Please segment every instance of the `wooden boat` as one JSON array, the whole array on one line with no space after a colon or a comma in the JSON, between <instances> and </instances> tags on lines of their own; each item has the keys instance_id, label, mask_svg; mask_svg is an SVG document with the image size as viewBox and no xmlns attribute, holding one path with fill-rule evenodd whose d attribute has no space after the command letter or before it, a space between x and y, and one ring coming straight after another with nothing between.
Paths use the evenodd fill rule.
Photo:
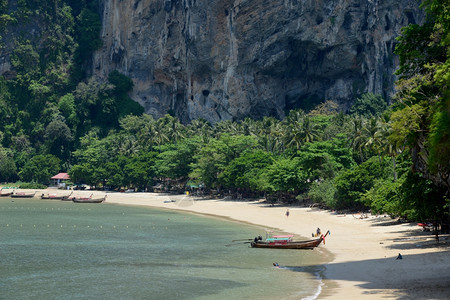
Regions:
<instances>
[{"instance_id":1,"label":"wooden boat","mask_svg":"<svg viewBox=\"0 0 450 300\"><path fill-rule=\"evenodd\" d=\"M68 195L63 195L51 194L50 193L46 195L42 194L41 197L41 199L45 199L58 200L63 200L63 198L69 198L69 197L72 193Z\"/></svg>"},{"instance_id":2,"label":"wooden boat","mask_svg":"<svg viewBox=\"0 0 450 300\"><path fill-rule=\"evenodd\" d=\"M0 189L0 197L5 197L10 196L14 193L12 192L4 192L2 191L4 190Z\"/></svg>"},{"instance_id":3,"label":"wooden boat","mask_svg":"<svg viewBox=\"0 0 450 300\"><path fill-rule=\"evenodd\" d=\"M72 200L73 202L78 203L101 203L105 201L106 199L106 195L102 198L92 198L92 193L90 197L73 197Z\"/></svg>"},{"instance_id":4,"label":"wooden boat","mask_svg":"<svg viewBox=\"0 0 450 300\"><path fill-rule=\"evenodd\" d=\"M36 193L37 192L32 193L18 192L16 193L14 193L10 195L10 197L15 198L33 198Z\"/></svg>"},{"instance_id":5,"label":"wooden boat","mask_svg":"<svg viewBox=\"0 0 450 300\"><path fill-rule=\"evenodd\" d=\"M292 235L276 236L271 237L273 238L268 238L264 241L260 238L255 238L253 242L250 244L252 248L261 248L284 249L312 249L320 245L320 244L325 238L329 234L329 230L325 235L322 235L318 238L309 240L301 241L294 241Z\"/></svg>"},{"instance_id":6,"label":"wooden boat","mask_svg":"<svg viewBox=\"0 0 450 300\"><path fill-rule=\"evenodd\" d=\"M60 199L63 201L72 201L72 197L70 196L73 194L73 190L69 195L64 196Z\"/></svg>"}]
</instances>

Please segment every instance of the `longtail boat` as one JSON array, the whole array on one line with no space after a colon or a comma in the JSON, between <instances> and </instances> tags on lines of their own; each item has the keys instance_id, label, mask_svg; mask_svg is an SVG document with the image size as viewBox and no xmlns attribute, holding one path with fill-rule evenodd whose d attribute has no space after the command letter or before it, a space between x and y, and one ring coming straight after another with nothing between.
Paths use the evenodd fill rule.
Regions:
<instances>
[{"instance_id":1,"label":"longtail boat","mask_svg":"<svg viewBox=\"0 0 450 300\"><path fill-rule=\"evenodd\" d=\"M18 192L16 193L14 193L10 195L10 197L15 198L33 198L36 193L37 192L32 193Z\"/></svg>"},{"instance_id":2,"label":"longtail boat","mask_svg":"<svg viewBox=\"0 0 450 300\"><path fill-rule=\"evenodd\" d=\"M2 191L4 190L0 189L0 197L5 197L10 196L14 193L12 192L4 192Z\"/></svg>"},{"instance_id":3,"label":"longtail boat","mask_svg":"<svg viewBox=\"0 0 450 300\"><path fill-rule=\"evenodd\" d=\"M63 200L63 198L67 198L72 194L66 195L62 195L52 194L50 193L46 195L44 194L41 195L41 199L45 199L58 200Z\"/></svg>"},{"instance_id":4,"label":"longtail boat","mask_svg":"<svg viewBox=\"0 0 450 300\"><path fill-rule=\"evenodd\" d=\"M254 241L250 244L252 248L261 248L284 249L312 249L320 245L320 244L330 232L329 230L325 235L322 235L318 238L309 240L301 241L297 241L293 240L293 235L285 235L275 236L268 238L264 241L259 237L254 239Z\"/></svg>"},{"instance_id":5,"label":"longtail boat","mask_svg":"<svg viewBox=\"0 0 450 300\"><path fill-rule=\"evenodd\" d=\"M105 201L106 199L106 195L102 198L92 198L92 193L90 197L73 197L72 200L73 202L78 203L101 203Z\"/></svg>"},{"instance_id":6,"label":"longtail boat","mask_svg":"<svg viewBox=\"0 0 450 300\"><path fill-rule=\"evenodd\" d=\"M72 192L68 195L62 197L61 200L64 201L72 201L72 199L71 195L73 194L73 191L70 191Z\"/></svg>"}]
</instances>

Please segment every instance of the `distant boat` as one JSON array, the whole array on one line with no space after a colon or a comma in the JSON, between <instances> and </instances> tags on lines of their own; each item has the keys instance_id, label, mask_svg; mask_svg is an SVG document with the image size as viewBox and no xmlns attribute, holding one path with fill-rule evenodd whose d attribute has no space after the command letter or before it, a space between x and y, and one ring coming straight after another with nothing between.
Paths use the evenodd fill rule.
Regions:
<instances>
[{"instance_id":1,"label":"distant boat","mask_svg":"<svg viewBox=\"0 0 450 300\"><path fill-rule=\"evenodd\" d=\"M267 238L264 242L259 238L255 238L253 242L251 242L251 247L256 248L261 248L284 249L312 249L320 245L320 244L325 238L329 234L329 230L325 235L323 235L316 239L301 241L294 241L292 235L276 236L271 237L273 238Z\"/></svg>"},{"instance_id":2,"label":"distant boat","mask_svg":"<svg viewBox=\"0 0 450 300\"><path fill-rule=\"evenodd\" d=\"M58 200L63 200L63 198L68 198L72 193L68 195L64 195L50 194L50 193L46 195L44 194L41 195L41 199L45 199Z\"/></svg>"},{"instance_id":3,"label":"distant boat","mask_svg":"<svg viewBox=\"0 0 450 300\"><path fill-rule=\"evenodd\" d=\"M16 193L14 193L10 195L13 198L33 198L35 196L36 192L32 193L18 192Z\"/></svg>"},{"instance_id":4,"label":"distant boat","mask_svg":"<svg viewBox=\"0 0 450 300\"><path fill-rule=\"evenodd\" d=\"M3 192L3 188L1 189L0 190L0 197L5 197L10 196L14 193L12 192L5 192L7 193Z\"/></svg>"},{"instance_id":5,"label":"distant boat","mask_svg":"<svg viewBox=\"0 0 450 300\"><path fill-rule=\"evenodd\" d=\"M73 190L69 195L64 196L60 199L63 201L72 201L71 195L73 194Z\"/></svg>"},{"instance_id":6,"label":"distant boat","mask_svg":"<svg viewBox=\"0 0 450 300\"><path fill-rule=\"evenodd\" d=\"M73 202L78 203L101 203L105 201L106 199L106 195L102 198L92 198L93 194L92 193L90 197L73 197L72 200Z\"/></svg>"}]
</instances>

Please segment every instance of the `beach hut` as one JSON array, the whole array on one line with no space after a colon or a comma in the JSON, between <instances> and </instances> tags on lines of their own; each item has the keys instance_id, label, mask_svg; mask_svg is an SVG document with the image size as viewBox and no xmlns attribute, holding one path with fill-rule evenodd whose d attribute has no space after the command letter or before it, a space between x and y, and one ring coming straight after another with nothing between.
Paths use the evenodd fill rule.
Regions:
<instances>
[{"instance_id":1,"label":"beach hut","mask_svg":"<svg viewBox=\"0 0 450 300\"><path fill-rule=\"evenodd\" d=\"M51 176L52 184L53 185L57 186L60 188L65 188L67 182L70 181L70 175L69 177L68 173L58 173L58 174L52 177Z\"/></svg>"}]
</instances>

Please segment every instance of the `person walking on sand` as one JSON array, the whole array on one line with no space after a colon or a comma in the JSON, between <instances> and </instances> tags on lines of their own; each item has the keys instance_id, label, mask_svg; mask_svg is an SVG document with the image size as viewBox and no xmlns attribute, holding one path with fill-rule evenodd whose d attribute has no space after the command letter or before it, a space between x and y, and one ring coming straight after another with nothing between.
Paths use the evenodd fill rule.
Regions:
<instances>
[{"instance_id":1,"label":"person walking on sand","mask_svg":"<svg viewBox=\"0 0 450 300\"><path fill-rule=\"evenodd\" d=\"M289 218L289 213L290 215L289 209L287 209L285 214L287 218L288 216Z\"/></svg>"}]
</instances>

